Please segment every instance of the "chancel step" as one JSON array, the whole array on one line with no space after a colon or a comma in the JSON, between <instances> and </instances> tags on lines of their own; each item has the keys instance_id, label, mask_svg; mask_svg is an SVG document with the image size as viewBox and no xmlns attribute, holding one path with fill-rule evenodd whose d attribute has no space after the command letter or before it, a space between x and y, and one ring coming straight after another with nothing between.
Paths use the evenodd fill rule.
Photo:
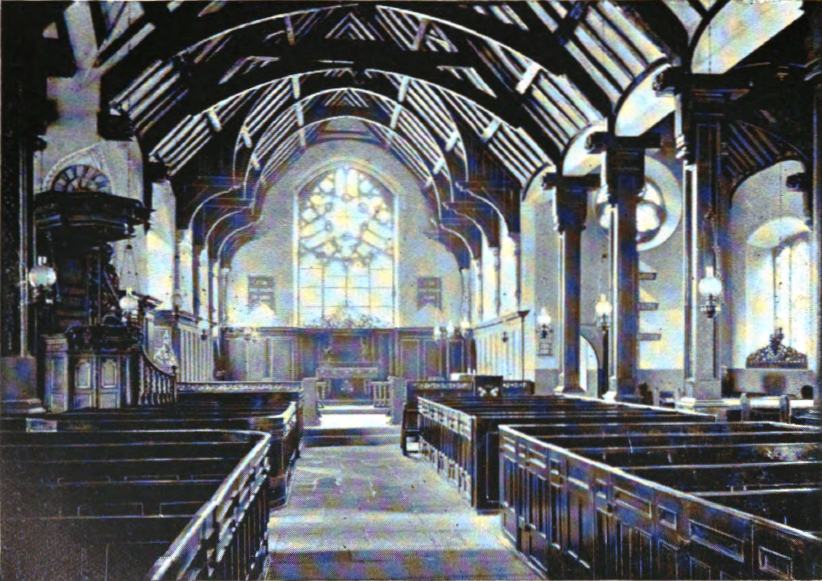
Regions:
<instances>
[{"instance_id":1,"label":"chancel step","mask_svg":"<svg viewBox=\"0 0 822 581\"><path fill-rule=\"evenodd\" d=\"M375 445L394 444L399 443L400 435L399 426L382 426L380 427L348 428L326 428L318 427L307 428L304 435L305 446L312 447L341 446Z\"/></svg>"}]
</instances>

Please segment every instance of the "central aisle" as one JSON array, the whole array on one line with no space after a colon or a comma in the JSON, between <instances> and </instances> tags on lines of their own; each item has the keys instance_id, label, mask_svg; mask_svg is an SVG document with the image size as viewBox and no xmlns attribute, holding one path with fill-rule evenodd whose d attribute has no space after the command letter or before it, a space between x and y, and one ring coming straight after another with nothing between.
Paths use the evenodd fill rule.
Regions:
<instances>
[{"instance_id":1,"label":"central aisle","mask_svg":"<svg viewBox=\"0 0 822 581\"><path fill-rule=\"evenodd\" d=\"M292 494L287 507L274 513L271 520L271 579L381 580L392 579L540 579L515 554L502 537L498 515L477 515L454 489L442 482L423 459L402 457L397 443L389 446L349 446L306 449L298 463Z\"/></svg>"}]
</instances>

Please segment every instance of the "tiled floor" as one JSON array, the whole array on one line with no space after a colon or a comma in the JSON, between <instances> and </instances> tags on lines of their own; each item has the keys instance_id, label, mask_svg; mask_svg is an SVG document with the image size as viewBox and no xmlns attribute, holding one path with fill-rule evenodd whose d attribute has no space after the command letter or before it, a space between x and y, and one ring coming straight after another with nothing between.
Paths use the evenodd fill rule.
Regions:
<instances>
[{"instance_id":1,"label":"tiled floor","mask_svg":"<svg viewBox=\"0 0 822 581\"><path fill-rule=\"evenodd\" d=\"M398 444L388 446L355 446L306 449L298 464L292 495L287 506L272 515L271 559L270 578L287 580L478 579L488 580L539 579L503 540L497 515L478 515L420 459L402 457Z\"/></svg>"}]
</instances>

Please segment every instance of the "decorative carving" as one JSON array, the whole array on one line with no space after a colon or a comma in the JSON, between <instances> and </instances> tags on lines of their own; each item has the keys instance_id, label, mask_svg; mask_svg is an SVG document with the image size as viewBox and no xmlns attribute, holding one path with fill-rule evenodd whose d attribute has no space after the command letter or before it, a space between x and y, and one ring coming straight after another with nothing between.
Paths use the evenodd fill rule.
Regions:
<instances>
[{"instance_id":1,"label":"decorative carving","mask_svg":"<svg viewBox=\"0 0 822 581\"><path fill-rule=\"evenodd\" d=\"M781 327L772 334L768 345L756 351L747 357L746 364L746 368L789 368L806 369L808 365L807 356L799 352L793 348L783 344L784 334Z\"/></svg>"},{"instance_id":2,"label":"decorative carving","mask_svg":"<svg viewBox=\"0 0 822 581\"><path fill-rule=\"evenodd\" d=\"M349 313L337 310L331 314L326 315L308 323L304 326L311 328L338 328L342 329L365 328L387 328L391 326L385 321L369 314L362 314L356 317Z\"/></svg>"},{"instance_id":3,"label":"decorative carving","mask_svg":"<svg viewBox=\"0 0 822 581\"><path fill-rule=\"evenodd\" d=\"M186 383L177 383L177 393L256 393L287 392L302 391L302 387L300 382L296 381L294 382L208 382Z\"/></svg>"},{"instance_id":4,"label":"decorative carving","mask_svg":"<svg viewBox=\"0 0 822 581\"><path fill-rule=\"evenodd\" d=\"M321 366L317 368L316 374L318 378L329 379L372 379L379 376L379 369L376 367L348 367L326 366Z\"/></svg>"},{"instance_id":5,"label":"decorative carving","mask_svg":"<svg viewBox=\"0 0 822 581\"><path fill-rule=\"evenodd\" d=\"M141 341L141 331L133 326L110 325L95 325L93 326L76 326L69 329L66 333L70 351L121 351L137 349Z\"/></svg>"}]
</instances>

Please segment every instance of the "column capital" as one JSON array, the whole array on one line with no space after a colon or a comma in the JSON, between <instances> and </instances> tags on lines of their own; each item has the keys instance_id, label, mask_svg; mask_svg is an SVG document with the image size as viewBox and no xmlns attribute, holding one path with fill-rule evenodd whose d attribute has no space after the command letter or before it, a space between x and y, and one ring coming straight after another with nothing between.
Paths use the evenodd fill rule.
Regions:
<instances>
[{"instance_id":1,"label":"column capital","mask_svg":"<svg viewBox=\"0 0 822 581\"><path fill-rule=\"evenodd\" d=\"M583 230L585 225L588 203L588 191L600 185L600 175L570 176L564 176L554 173L544 175L543 182L543 188L555 188L554 218L555 226L558 232L562 233L570 229Z\"/></svg>"},{"instance_id":2,"label":"column capital","mask_svg":"<svg viewBox=\"0 0 822 581\"><path fill-rule=\"evenodd\" d=\"M800 172L787 176L785 184L788 190L802 193L803 199L803 208L805 215L805 219L806 223L809 227L813 227L813 185L811 172Z\"/></svg>"}]
</instances>

